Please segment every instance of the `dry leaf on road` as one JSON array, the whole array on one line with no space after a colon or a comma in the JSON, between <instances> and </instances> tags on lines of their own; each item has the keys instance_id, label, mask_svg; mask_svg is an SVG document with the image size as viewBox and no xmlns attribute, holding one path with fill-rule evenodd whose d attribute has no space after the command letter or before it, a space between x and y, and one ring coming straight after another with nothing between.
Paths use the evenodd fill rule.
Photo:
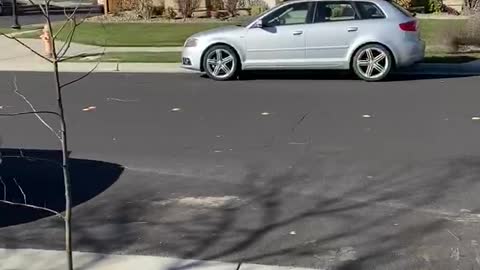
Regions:
<instances>
[{"instance_id":1,"label":"dry leaf on road","mask_svg":"<svg viewBox=\"0 0 480 270\"><path fill-rule=\"evenodd\" d=\"M83 111L86 112L95 110L96 108L96 106L90 106L85 108L81 111Z\"/></svg>"}]
</instances>

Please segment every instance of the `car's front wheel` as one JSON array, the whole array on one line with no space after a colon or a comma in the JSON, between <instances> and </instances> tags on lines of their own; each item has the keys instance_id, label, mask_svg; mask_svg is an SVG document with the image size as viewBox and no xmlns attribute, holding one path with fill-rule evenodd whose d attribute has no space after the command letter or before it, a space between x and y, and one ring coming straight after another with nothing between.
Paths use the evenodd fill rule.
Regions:
<instances>
[{"instance_id":1,"label":"car's front wheel","mask_svg":"<svg viewBox=\"0 0 480 270\"><path fill-rule=\"evenodd\" d=\"M240 64L237 56L233 49L228 46L224 45L217 45L208 49L203 60L203 66L206 73L209 77L215 80L223 81L228 80L235 78L238 74Z\"/></svg>"},{"instance_id":2,"label":"car's front wheel","mask_svg":"<svg viewBox=\"0 0 480 270\"><path fill-rule=\"evenodd\" d=\"M363 80L368 81L379 81L387 77L390 72L392 68L392 57L389 51L384 46L377 44L369 44L360 48L355 54L352 62L352 66L353 70L358 77Z\"/></svg>"}]
</instances>

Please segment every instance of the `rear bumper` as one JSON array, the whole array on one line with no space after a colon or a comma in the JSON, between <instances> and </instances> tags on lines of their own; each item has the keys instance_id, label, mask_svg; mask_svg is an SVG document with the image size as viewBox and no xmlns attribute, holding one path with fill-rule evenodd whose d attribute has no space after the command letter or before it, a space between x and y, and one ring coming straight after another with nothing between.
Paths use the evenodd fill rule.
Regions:
<instances>
[{"instance_id":1,"label":"rear bumper","mask_svg":"<svg viewBox=\"0 0 480 270\"><path fill-rule=\"evenodd\" d=\"M397 63L398 67L404 67L412 65L416 63L421 62L424 60L425 54L425 42L424 42L420 40L416 40L416 41L407 42L402 44L402 46L399 50L399 54L397 57Z\"/></svg>"}]
</instances>

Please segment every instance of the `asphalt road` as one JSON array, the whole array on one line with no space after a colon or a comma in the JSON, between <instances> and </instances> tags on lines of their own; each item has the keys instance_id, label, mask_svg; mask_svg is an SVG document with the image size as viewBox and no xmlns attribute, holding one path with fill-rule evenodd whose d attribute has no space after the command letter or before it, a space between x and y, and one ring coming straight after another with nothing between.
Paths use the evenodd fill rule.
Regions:
<instances>
[{"instance_id":1,"label":"asphalt road","mask_svg":"<svg viewBox=\"0 0 480 270\"><path fill-rule=\"evenodd\" d=\"M479 269L480 145L480 121L471 118L480 116L480 77L450 78L426 78L398 77L388 82L368 83L341 76L311 74L303 76L282 73L249 77L240 81L216 82L190 74L112 74L95 74L65 90L65 105L68 115L74 196L74 243L77 250L126 254L149 254L215 260L338 269ZM26 194L28 201L62 211L61 176L43 159L58 160L58 142L51 133L33 115L14 118L0 118L0 140L3 158L0 167L0 175L7 183L8 199L19 201L23 198L11 179L16 179ZM0 247L18 247L62 249L62 223L54 216L45 217L35 212L3 206L0 210ZM35 73L16 73L17 88L40 110L54 109L53 83L49 74ZM14 92L13 73L0 73L0 112L26 111L28 107ZM74 78L77 74L66 74L64 80Z\"/></svg>"}]
</instances>

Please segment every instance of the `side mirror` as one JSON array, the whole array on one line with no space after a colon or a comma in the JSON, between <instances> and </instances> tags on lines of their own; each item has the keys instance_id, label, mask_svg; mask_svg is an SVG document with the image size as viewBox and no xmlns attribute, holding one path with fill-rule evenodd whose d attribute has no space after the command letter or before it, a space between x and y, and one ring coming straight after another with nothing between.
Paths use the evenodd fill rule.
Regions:
<instances>
[{"instance_id":1,"label":"side mirror","mask_svg":"<svg viewBox=\"0 0 480 270\"><path fill-rule=\"evenodd\" d=\"M260 18L260 20L258 20L254 23L253 28L263 28L264 26L263 22Z\"/></svg>"}]
</instances>

